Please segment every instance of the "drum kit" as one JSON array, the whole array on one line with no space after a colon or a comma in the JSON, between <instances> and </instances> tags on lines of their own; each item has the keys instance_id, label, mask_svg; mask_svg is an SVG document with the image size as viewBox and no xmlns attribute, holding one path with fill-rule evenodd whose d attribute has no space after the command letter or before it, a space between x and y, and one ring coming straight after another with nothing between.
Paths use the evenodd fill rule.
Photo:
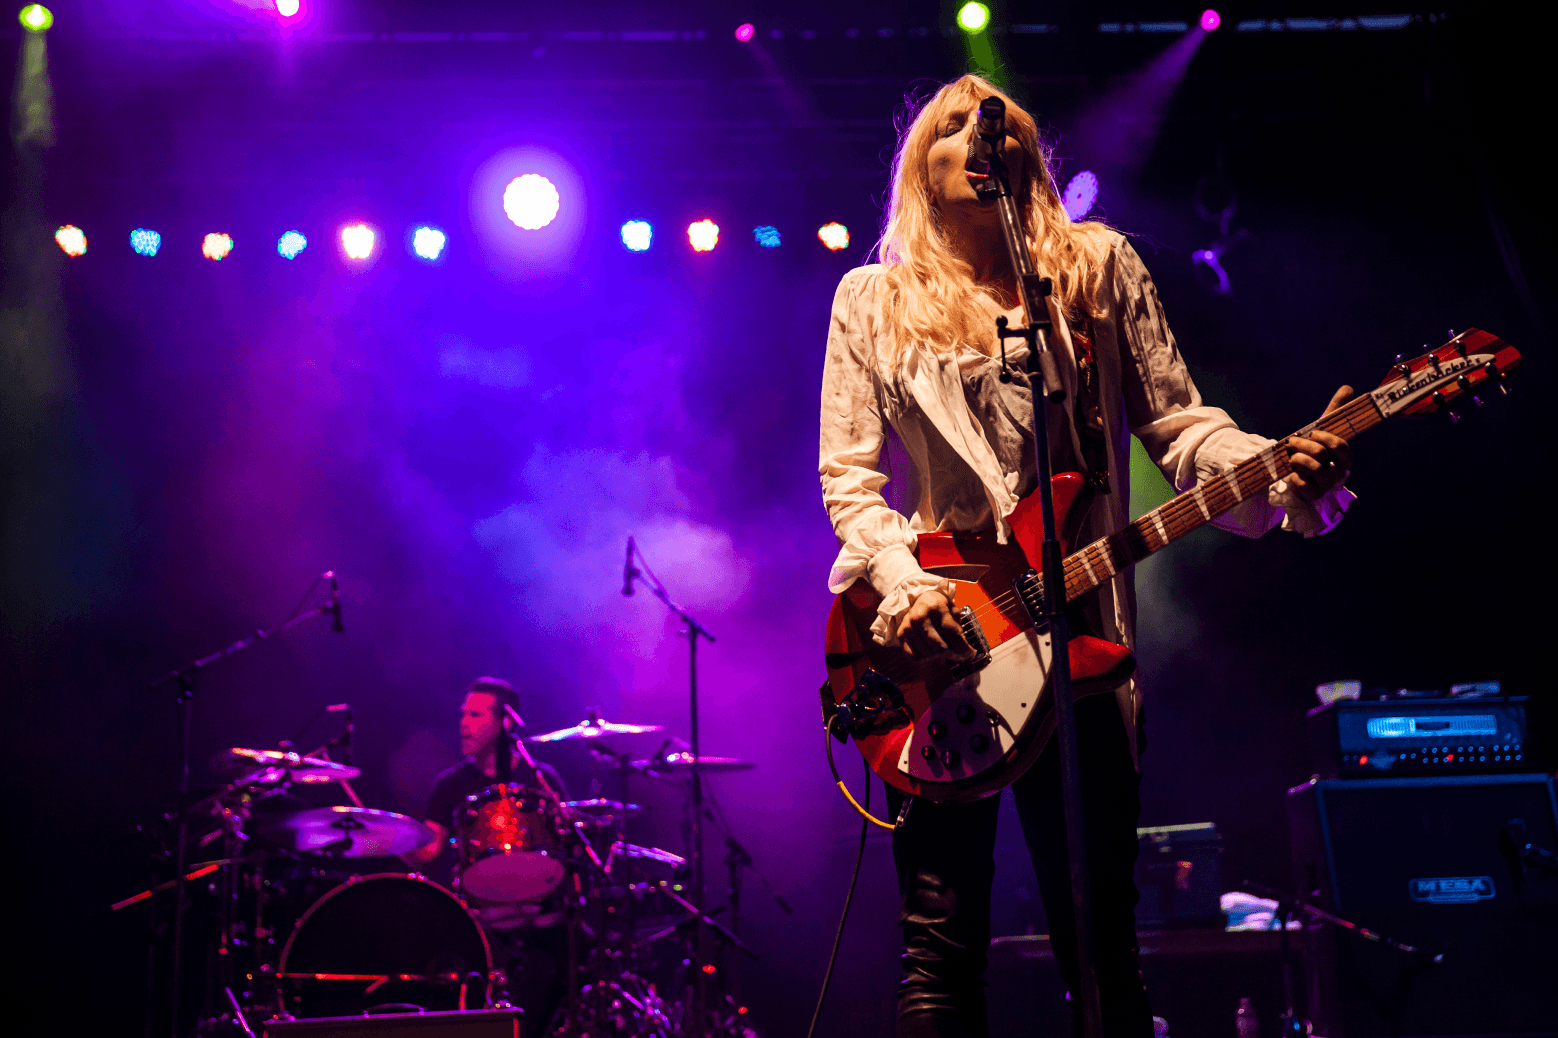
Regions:
<instances>
[{"instance_id":1,"label":"drum kit","mask_svg":"<svg viewBox=\"0 0 1558 1038\"><path fill-rule=\"evenodd\" d=\"M205 898L209 997L198 1031L209 1034L252 1033L265 1020L507 1007L515 981L503 948L547 930L566 963L554 1017L525 1021L528 1035L719 1036L755 1038L735 992L722 983L736 954L752 954L736 933L700 910L686 859L667 850L627 842L626 821L644 810L627 797L634 777L685 781L695 760L681 749L638 759L592 741L661 731L660 726L611 723L593 713L577 726L514 740L517 757L511 776L465 798L446 825L456 861L451 889L415 872L373 870L377 862L425 849L437 838L431 826L400 813L365 807L350 784L361 769L330 758L328 745L312 753L244 748L224 749L211 764L226 783L189 809L194 854L182 883L193 903ZM588 740L593 756L620 773L623 797L562 800L524 746ZM310 808L296 787L339 785L353 804ZM750 769L751 761L706 756L696 763L704 774ZM120 910L178 885L175 880L112 905ZM745 853L731 864L733 902ZM193 861L218 845L221 853L204 862ZM711 978L724 990L707 992Z\"/></svg>"}]
</instances>

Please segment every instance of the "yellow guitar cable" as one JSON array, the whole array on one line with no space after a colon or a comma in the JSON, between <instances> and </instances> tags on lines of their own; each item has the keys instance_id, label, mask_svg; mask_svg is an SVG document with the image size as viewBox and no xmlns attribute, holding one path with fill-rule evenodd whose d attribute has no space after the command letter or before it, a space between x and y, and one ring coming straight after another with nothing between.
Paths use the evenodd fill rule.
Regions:
<instances>
[{"instance_id":1,"label":"yellow guitar cable","mask_svg":"<svg viewBox=\"0 0 1558 1038\"><path fill-rule=\"evenodd\" d=\"M877 826L890 831L896 829L893 824L882 820L873 815L857 801L847 788L838 771L832 749L832 726L838 715L834 715L829 720L824 732L826 753L831 772L838 788L849 803L865 820ZM868 766L866 773L868 784L870 779L870 771Z\"/></svg>"}]
</instances>

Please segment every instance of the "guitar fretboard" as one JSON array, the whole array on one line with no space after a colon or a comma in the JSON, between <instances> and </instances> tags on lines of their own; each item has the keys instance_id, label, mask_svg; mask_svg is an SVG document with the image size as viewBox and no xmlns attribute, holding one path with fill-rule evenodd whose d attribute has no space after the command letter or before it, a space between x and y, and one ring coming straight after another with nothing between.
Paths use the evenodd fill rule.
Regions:
<instances>
[{"instance_id":1,"label":"guitar fretboard","mask_svg":"<svg viewBox=\"0 0 1558 1038\"><path fill-rule=\"evenodd\" d=\"M1141 516L1117 532L1092 543L1065 558L1066 601L1072 601L1179 538L1251 498L1264 495L1268 488L1292 473L1285 439L1263 450L1222 475L1206 481ZM1383 420L1371 397L1365 393L1293 434L1301 438L1318 429L1349 439Z\"/></svg>"}]
</instances>

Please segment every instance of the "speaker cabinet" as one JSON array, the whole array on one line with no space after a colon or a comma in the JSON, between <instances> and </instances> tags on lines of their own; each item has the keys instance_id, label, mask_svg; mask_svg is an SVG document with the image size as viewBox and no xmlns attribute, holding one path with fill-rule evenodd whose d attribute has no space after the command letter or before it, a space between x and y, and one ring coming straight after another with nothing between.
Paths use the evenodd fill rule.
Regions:
<instances>
[{"instance_id":1,"label":"speaker cabinet","mask_svg":"<svg viewBox=\"0 0 1558 1038\"><path fill-rule=\"evenodd\" d=\"M1311 926L1305 934L1310 1011L1317 1034L1338 1038L1558 1035L1558 876L1519 856L1510 834L1548 851L1558 850L1553 782L1548 776L1519 774L1339 781L1313 780L1288 792L1297 889L1316 893L1317 904L1344 918L1444 958L1436 965L1334 925Z\"/></svg>"}]
</instances>

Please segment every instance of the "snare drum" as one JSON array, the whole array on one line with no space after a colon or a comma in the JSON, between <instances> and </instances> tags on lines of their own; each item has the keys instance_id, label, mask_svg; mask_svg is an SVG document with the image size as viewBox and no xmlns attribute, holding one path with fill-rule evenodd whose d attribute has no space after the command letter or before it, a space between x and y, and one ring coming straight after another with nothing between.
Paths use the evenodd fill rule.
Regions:
<instances>
[{"instance_id":1,"label":"snare drum","mask_svg":"<svg viewBox=\"0 0 1558 1038\"><path fill-rule=\"evenodd\" d=\"M278 971L283 1009L297 1017L347 1016L388 1004L408 1004L432 1011L482 1007L486 1001L486 980L492 973L491 954L485 935L459 899L443 887L417 875L387 873L352 878L326 894L303 914L284 947Z\"/></svg>"},{"instance_id":2,"label":"snare drum","mask_svg":"<svg viewBox=\"0 0 1558 1038\"><path fill-rule=\"evenodd\" d=\"M565 875L564 850L559 804L543 790L512 783L495 785L466 798L466 804L455 813L454 823L459 859L457 884L462 892L487 902L504 903L540 900L554 892Z\"/></svg>"}]
</instances>

